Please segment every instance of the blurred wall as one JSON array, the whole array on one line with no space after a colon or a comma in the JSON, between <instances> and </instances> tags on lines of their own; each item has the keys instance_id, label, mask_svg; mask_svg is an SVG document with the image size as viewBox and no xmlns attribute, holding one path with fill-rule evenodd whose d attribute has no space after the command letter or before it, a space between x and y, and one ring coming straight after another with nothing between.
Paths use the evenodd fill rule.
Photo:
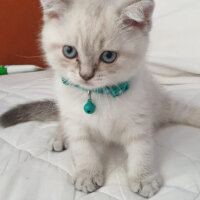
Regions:
<instances>
[{"instance_id":1,"label":"blurred wall","mask_svg":"<svg viewBox=\"0 0 200 200\"><path fill-rule=\"evenodd\" d=\"M42 57L42 53L39 47L39 42L38 40L41 27L41 18L42 18L40 5L39 0L1 0L0 7L0 65L25 64L34 64L45 67Z\"/></svg>"}]
</instances>

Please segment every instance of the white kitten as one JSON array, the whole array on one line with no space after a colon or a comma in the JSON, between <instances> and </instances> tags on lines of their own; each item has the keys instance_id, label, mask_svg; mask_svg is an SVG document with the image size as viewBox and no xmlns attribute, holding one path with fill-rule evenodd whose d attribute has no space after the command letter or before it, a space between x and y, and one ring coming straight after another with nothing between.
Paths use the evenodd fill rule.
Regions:
<instances>
[{"instance_id":1,"label":"white kitten","mask_svg":"<svg viewBox=\"0 0 200 200\"><path fill-rule=\"evenodd\" d=\"M104 179L102 162L91 142L102 138L102 142L114 142L124 146L128 154L128 177L131 190L145 197L150 197L158 191L161 185L160 178L153 166L153 136L154 128L162 123L171 122L179 122L194 125L200 125L200 112L172 100L165 94L161 90L153 81L145 66L145 56L148 46L148 36L151 26L151 20L154 4L152 0L41 0L44 10L44 25L42 33L42 43L47 62L52 66L56 73L55 77L58 105L60 113L60 125L59 134L55 140L54 145L54 150L61 151L68 143L74 158L77 172L75 179L75 187L79 190L86 192L92 192L103 185ZM90 90L94 89L114 86L129 81L130 88L118 97L114 98L109 94L101 94L92 92L92 101L96 106L96 111L92 114L88 114L84 112L83 108L88 98L88 93L83 88ZM61 78L63 78L73 85L67 85L62 83ZM39 119L31 117L25 120ZM179 116L182 110L185 111Z\"/></svg>"},{"instance_id":2,"label":"white kitten","mask_svg":"<svg viewBox=\"0 0 200 200\"><path fill-rule=\"evenodd\" d=\"M44 4L45 22L42 34L43 47L46 54L46 58L48 62L56 71L56 87L59 107L61 115L61 119L69 144L76 165L77 171L75 185L77 189L86 192L92 192L103 185L103 167L100 159L97 153L91 144L91 140L94 140L100 136L107 142L115 142L124 145L129 155L128 162L128 175L131 189L143 196L150 197L158 191L160 186L160 179L153 167L153 161L152 148L153 144L152 129L157 120L165 120L165 113L160 114L160 109L163 98L158 90L154 85L150 77L144 67L144 58L148 44L148 35L151 25L151 17L154 5L152 0L133 1L111 0L101 1L97 0L73 1L61 1L56 4L49 0L43 2ZM61 81L61 77L84 88L91 89L115 85L130 80L130 89L120 97L114 98L110 95L98 94L93 93L92 98L95 103L97 108L95 113L91 115L86 114L82 109L87 99L87 92L77 88L64 85ZM117 52L118 56L114 62L109 64L101 61L100 57L103 51L112 51ZM64 45L68 45L75 48L78 54L74 59L70 59L63 55L62 50ZM58 150L58 140L57 138L54 148Z\"/></svg>"}]
</instances>

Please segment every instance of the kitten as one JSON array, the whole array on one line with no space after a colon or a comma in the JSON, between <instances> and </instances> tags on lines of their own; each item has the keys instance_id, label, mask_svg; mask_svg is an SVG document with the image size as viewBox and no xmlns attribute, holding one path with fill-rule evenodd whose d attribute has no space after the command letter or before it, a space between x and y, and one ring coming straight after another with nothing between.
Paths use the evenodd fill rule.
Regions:
<instances>
[{"instance_id":1,"label":"kitten","mask_svg":"<svg viewBox=\"0 0 200 200\"><path fill-rule=\"evenodd\" d=\"M154 128L162 123L173 122L178 122L198 126L200 125L200 112L170 98L152 79L145 66L145 57L149 42L149 34L151 27L151 18L154 7L154 0L41 0L44 12L44 24L42 32L42 45L47 63L55 70L55 85L57 93L57 107L53 101L35 103L21 106L13 109L4 114L0 119L1 125L5 127L31 120L44 120L59 119L60 123L58 134L54 141L53 147L54 151L61 151L69 146L72 152L77 172L75 178L75 188L84 192L93 192L104 184L104 171L102 161L90 143L98 138L103 138L102 142L114 142L124 146L128 154L128 179L131 190L145 197L150 197L157 193L161 185L160 177L153 167L153 138ZM111 94L103 94L92 92L91 100L96 106L96 110L92 115L84 112L83 108L88 98L88 93L83 89L90 90L100 88L118 86L124 82L129 84L129 88L114 99ZM62 83L61 78L68 81L70 85ZM47 111L44 107L49 105L53 108ZM57 110L58 105L59 115Z\"/></svg>"}]
</instances>

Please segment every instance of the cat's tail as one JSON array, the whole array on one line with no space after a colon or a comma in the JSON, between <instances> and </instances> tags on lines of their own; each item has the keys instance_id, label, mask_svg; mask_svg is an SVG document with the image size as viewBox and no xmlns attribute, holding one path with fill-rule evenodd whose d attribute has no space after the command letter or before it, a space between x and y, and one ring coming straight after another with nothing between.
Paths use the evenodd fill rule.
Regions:
<instances>
[{"instance_id":1,"label":"cat's tail","mask_svg":"<svg viewBox=\"0 0 200 200\"><path fill-rule=\"evenodd\" d=\"M50 100L46 100L42 101L39 101L31 103L19 105L6 112L1 116L0 117L0 127L4 128L21 123L31 121L54 121L58 120L58 109L55 102Z\"/></svg>"},{"instance_id":2,"label":"cat's tail","mask_svg":"<svg viewBox=\"0 0 200 200\"><path fill-rule=\"evenodd\" d=\"M176 100L172 98L170 98L170 100L168 103L168 119L169 122L179 123L187 125L195 126L196 127L200 127L200 107L185 103L179 100Z\"/></svg>"}]
</instances>

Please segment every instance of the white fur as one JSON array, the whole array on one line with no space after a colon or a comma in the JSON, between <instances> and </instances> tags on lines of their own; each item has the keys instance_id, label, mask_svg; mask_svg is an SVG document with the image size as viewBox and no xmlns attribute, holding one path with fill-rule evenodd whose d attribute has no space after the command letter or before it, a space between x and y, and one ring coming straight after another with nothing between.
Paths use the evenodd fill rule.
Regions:
<instances>
[{"instance_id":1,"label":"white fur","mask_svg":"<svg viewBox=\"0 0 200 200\"><path fill-rule=\"evenodd\" d=\"M65 5L65 12L61 12L56 2L56 6L52 8L56 14L48 16L48 9L44 8L44 12L46 16L42 36L42 42L47 61L55 70L56 74L55 79L58 103L60 111L61 124L63 127L62 136L58 136L54 144L54 149L58 151L62 150L62 142L68 140L71 151L73 155L77 170L75 181L75 187L79 190L86 192L91 192L103 185L103 165L99 156L95 149L92 145L91 141L96 140L104 142L115 142L124 146L129 156L128 161L128 177L131 190L145 197L150 197L158 191L161 185L160 179L153 166L153 135L154 127L164 122L173 121L178 121L174 110L178 103L173 103L170 99L153 81L145 66L145 56L148 45L148 34L151 24L151 16L153 9L153 1L149 0L133 1L135 0L75 0L68 0ZM86 114L83 109L88 97L86 92L79 89L62 84L61 80L61 76L76 84L89 89L115 85L121 82L130 80L131 85L129 90L124 94L119 97L114 98L109 95L97 94L92 94L92 99L96 106L96 112L91 115ZM118 52L118 57L115 63L109 65L98 61L101 53L106 50L112 50ZM71 60L64 57L62 53L62 49L64 45L70 45L77 48L79 62L75 59ZM91 73L92 68L96 70L94 78L86 82L79 76L80 69L86 73ZM180 121L190 123L185 120L186 113ZM191 124L198 124L194 117ZM47 6L48 0L43 0ZM65 0L60 0L61 6ZM178 108L184 108L184 104ZM49 0L52 4L53 0ZM199 112L196 116L200 116Z\"/></svg>"}]
</instances>

